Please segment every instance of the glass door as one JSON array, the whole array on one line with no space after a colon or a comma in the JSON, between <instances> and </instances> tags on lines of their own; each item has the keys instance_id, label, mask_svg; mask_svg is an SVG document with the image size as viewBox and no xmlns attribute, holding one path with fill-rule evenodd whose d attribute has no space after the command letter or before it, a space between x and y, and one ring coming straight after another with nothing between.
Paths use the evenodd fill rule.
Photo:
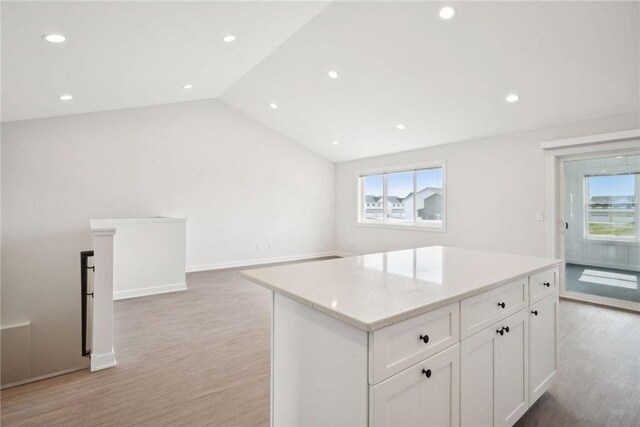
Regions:
<instances>
[{"instance_id":1,"label":"glass door","mask_svg":"<svg viewBox=\"0 0 640 427\"><path fill-rule=\"evenodd\" d=\"M627 308L640 309L640 235L638 201L640 197L640 154L627 154L597 158L565 159L564 164L564 252L566 264L563 294L599 303Z\"/></svg>"}]
</instances>

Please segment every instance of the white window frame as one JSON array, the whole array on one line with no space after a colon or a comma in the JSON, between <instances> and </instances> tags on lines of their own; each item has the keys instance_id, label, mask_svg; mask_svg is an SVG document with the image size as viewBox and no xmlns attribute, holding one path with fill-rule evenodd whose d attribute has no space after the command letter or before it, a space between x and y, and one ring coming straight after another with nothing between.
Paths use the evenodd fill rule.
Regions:
<instances>
[{"instance_id":1,"label":"white window frame","mask_svg":"<svg viewBox=\"0 0 640 427\"><path fill-rule=\"evenodd\" d=\"M447 181L446 176L446 161L443 159L437 160L392 166L373 168L358 171L356 175L357 189L357 195L358 199L357 204L356 225L362 227L377 227L382 228L446 232ZM416 173L413 174L413 189L414 199L413 208L414 210L412 223L391 222L387 220L387 175L393 173L408 172L435 168L442 168L442 201L441 224L420 223L416 221L416 217L417 207L415 202L416 184L417 184ZM364 200L364 176L383 175L383 196L382 200L383 214L383 220L374 220L364 218L364 206L366 203Z\"/></svg>"},{"instance_id":2,"label":"white window frame","mask_svg":"<svg viewBox=\"0 0 640 427\"><path fill-rule=\"evenodd\" d=\"M638 195L640 192L638 174L633 175L637 168L625 166L620 167L615 167L607 168L606 172L594 169L588 169L584 171L583 182L583 239L591 241L633 242L640 242L640 226L639 222L640 216L640 211L638 208ZM622 175L624 174L632 174L634 177L634 193L636 204L634 215L634 219L636 227L634 236L591 235L589 232L589 177L602 176Z\"/></svg>"}]
</instances>

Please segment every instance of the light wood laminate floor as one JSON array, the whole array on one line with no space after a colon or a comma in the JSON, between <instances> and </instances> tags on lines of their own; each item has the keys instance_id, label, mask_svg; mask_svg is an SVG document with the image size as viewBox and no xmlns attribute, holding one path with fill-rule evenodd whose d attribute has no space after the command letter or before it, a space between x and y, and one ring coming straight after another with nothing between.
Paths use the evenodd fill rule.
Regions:
<instances>
[{"instance_id":1,"label":"light wood laminate floor","mask_svg":"<svg viewBox=\"0 0 640 427\"><path fill-rule=\"evenodd\" d=\"M119 301L115 302L115 341L118 367L91 374L83 371L1 391L1 426L269 426L270 292L239 277L237 269L189 274L187 292ZM560 339L560 374L557 382L519 422L516 426L638 426L640 422L640 315L567 301L560 303L561 322Z\"/></svg>"}]
</instances>

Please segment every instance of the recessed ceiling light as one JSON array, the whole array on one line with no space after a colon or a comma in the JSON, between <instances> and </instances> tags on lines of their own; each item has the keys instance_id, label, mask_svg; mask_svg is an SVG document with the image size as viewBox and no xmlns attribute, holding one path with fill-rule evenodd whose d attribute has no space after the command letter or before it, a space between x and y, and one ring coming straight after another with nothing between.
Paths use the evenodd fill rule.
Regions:
<instances>
[{"instance_id":1,"label":"recessed ceiling light","mask_svg":"<svg viewBox=\"0 0 640 427\"><path fill-rule=\"evenodd\" d=\"M328 72L329 77L333 79L337 79L339 75L337 71L333 70L332 70Z\"/></svg>"},{"instance_id":2,"label":"recessed ceiling light","mask_svg":"<svg viewBox=\"0 0 640 427\"><path fill-rule=\"evenodd\" d=\"M334 145L339 145L339 142L337 140L333 140L332 143Z\"/></svg>"},{"instance_id":3,"label":"recessed ceiling light","mask_svg":"<svg viewBox=\"0 0 640 427\"><path fill-rule=\"evenodd\" d=\"M67 101L72 99L74 97L71 95L66 94L64 95L60 95L58 99L63 101Z\"/></svg>"},{"instance_id":4,"label":"recessed ceiling light","mask_svg":"<svg viewBox=\"0 0 640 427\"><path fill-rule=\"evenodd\" d=\"M518 101L519 99L519 95L515 94L510 94L505 97L506 101L510 103L514 103Z\"/></svg>"},{"instance_id":5,"label":"recessed ceiling light","mask_svg":"<svg viewBox=\"0 0 640 427\"><path fill-rule=\"evenodd\" d=\"M279 108L278 107L278 105L274 103L271 103L269 104L270 108L275 109Z\"/></svg>"},{"instance_id":6,"label":"recessed ceiling light","mask_svg":"<svg viewBox=\"0 0 640 427\"><path fill-rule=\"evenodd\" d=\"M237 38L233 35L225 35L222 40L225 42L232 42Z\"/></svg>"},{"instance_id":7,"label":"recessed ceiling light","mask_svg":"<svg viewBox=\"0 0 640 427\"><path fill-rule=\"evenodd\" d=\"M451 19L455 14L456 13L455 9L451 6L445 6L440 9L439 14L440 18L447 20Z\"/></svg>"},{"instance_id":8,"label":"recessed ceiling light","mask_svg":"<svg viewBox=\"0 0 640 427\"><path fill-rule=\"evenodd\" d=\"M398 125L397 123L395 127L400 130L402 130L406 129L406 126L403 124L399 123Z\"/></svg>"},{"instance_id":9,"label":"recessed ceiling light","mask_svg":"<svg viewBox=\"0 0 640 427\"><path fill-rule=\"evenodd\" d=\"M65 41L66 40L65 36L58 34L47 34L42 36L43 39L49 42L54 43L61 43Z\"/></svg>"},{"instance_id":10,"label":"recessed ceiling light","mask_svg":"<svg viewBox=\"0 0 640 427\"><path fill-rule=\"evenodd\" d=\"M335 308L336 307L338 306L338 302L336 301L332 301L331 306Z\"/></svg>"},{"instance_id":11,"label":"recessed ceiling light","mask_svg":"<svg viewBox=\"0 0 640 427\"><path fill-rule=\"evenodd\" d=\"M616 159L621 159L624 157L622 156L617 156Z\"/></svg>"},{"instance_id":12,"label":"recessed ceiling light","mask_svg":"<svg viewBox=\"0 0 640 427\"><path fill-rule=\"evenodd\" d=\"M193 87L193 85L191 84L185 84L183 87L183 89L192 89Z\"/></svg>"}]
</instances>

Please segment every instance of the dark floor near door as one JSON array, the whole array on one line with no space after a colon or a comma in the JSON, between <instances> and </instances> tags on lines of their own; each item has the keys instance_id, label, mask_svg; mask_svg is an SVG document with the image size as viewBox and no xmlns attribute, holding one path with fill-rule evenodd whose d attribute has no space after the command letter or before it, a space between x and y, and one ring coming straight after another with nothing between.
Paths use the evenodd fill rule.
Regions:
<instances>
[{"instance_id":1,"label":"dark floor near door","mask_svg":"<svg viewBox=\"0 0 640 427\"><path fill-rule=\"evenodd\" d=\"M514 427L526 427L585 426L640 427L640 314L569 301L560 299L559 365L557 382L542 396L517 423Z\"/></svg>"},{"instance_id":2,"label":"dark floor near door","mask_svg":"<svg viewBox=\"0 0 640 427\"><path fill-rule=\"evenodd\" d=\"M592 295L635 302L640 303L640 291L639 287L640 279L640 273L632 271L588 266L568 263L566 266L566 278L565 287L567 291L583 293Z\"/></svg>"},{"instance_id":3,"label":"dark floor near door","mask_svg":"<svg viewBox=\"0 0 640 427\"><path fill-rule=\"evenodd\" d=\"M1 425L5 427L18 426L269 426L269 373L271 310L270 292L240 277L238 269L188 274L188 291L115 302L115 346L119 366L92 374L86 370L1 391ZM593 426L639 426L640 415L640 315L576 302L560 301L559 377L555 383L518 423L516 427Z\"/></svg>"}]
</instances>

